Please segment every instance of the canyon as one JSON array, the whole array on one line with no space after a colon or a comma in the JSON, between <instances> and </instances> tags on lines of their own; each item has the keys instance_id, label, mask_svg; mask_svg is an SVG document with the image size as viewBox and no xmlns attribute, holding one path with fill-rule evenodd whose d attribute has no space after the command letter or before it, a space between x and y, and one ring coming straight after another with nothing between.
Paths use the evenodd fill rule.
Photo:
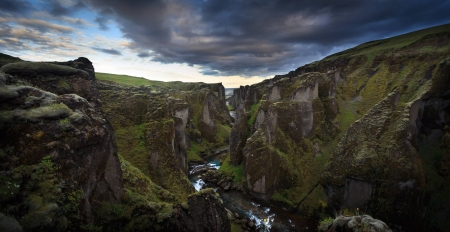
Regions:
<instances>
[{"instance_id":1,"label":"canyon","mask_svg":"<svg viewBox=\"0 0 450 232\"><path fill-rule=\"evenodd\" d=\"M260 218L244 218L227 205L240 194L248 201L278 210L280 215L292 215L313 231L330 217L324 231L355 220L363 220L372 226L390 227L393 231L447 231L450 226L450 106L450 25L444 25L391 38L368 42L253 85L237 87L229 97L221 83L214 84L152 81L141 78L95 72L93 64L86 57L64 62L29 62L4 54L0 56L0 221L5 231L222 231L265 230ZM290 227L287 221L283 230L300 231L299 226ZM193 183L199 179L205 182L196 190ZM213 157L218 166L207 165ZM368 216L358 217L366 213L382 222Z\"/></svg>"}]
</instances>

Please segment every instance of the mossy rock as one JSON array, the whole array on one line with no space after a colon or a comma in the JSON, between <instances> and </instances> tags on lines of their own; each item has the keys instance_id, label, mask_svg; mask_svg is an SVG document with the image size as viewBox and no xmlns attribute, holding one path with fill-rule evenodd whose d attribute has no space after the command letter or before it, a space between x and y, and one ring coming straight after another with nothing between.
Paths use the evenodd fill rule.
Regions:
<instances>
[{"instance_id":1,"label":"mossy rock","mask_svg":"<svg viewBox=\"0 0 450 232\"><path fill-rule=\"evenodd\" d=\"M1 66L0 70L6 73L13 75L27 75L31 74L35 75L46 74L52 74L62 76L67 76L77 74L82 71L66 66L53 64L49 63L39 62L16 62Z\"/></svg>"}]
</instances>

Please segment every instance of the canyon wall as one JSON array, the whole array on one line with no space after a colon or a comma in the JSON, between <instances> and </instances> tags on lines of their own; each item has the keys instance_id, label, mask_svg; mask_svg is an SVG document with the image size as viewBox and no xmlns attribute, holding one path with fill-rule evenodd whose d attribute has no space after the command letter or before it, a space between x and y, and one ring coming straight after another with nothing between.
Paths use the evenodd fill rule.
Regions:
<instances>
[{"instance_id":1,"label":"canyon wall","mask_svg":"<svg viewBox=\"0 0 450 232\"><path fill-rule=\"evenodd\" d=\"M205 87L201 84L190 84L195 88L204 89L191 96L201 99L198 111L191 112L188 102L166 96L163 91L144 96L119 85L110 100L118 103L118 110L113 112L100 93L93 65L87 58L81 58L67 62L27 62L2 54L0 73L0 178L0 230L5 231L66 231L144 231L230 231L230 226L226 211L217 195L211 189L193 194L194 190L186 176L189 144L191 137L189 129L195 130L190 114L198 114L201 122L205 122L205 132L198 132L197 140L203 141L207 132L216 130L215 126L230 123L225 105L223 86L219 84ZM130 150L132 154L144 155L146 159L128 160L118 154L117 138L121 140L129 138L138 146L122 147L122 151ZM140 130L134 131L130 130L120 131L121 127L113 128L118 125L136 126ZM149 152L137 152L134 148L142 145ZM223 143L223 138L209 138L218 144ZM227 114L217 113L222 105ZM205 209L217 216L209 217ZM100 85L106 89L116 87ZM153 94L159 97L152 99Z\"/></svg>"},{"instance_id":2,"label":"canyon wall","mask_svg":"<svg viewBox=\"0 0 450 232\"><path fill-rule=\"evenodd\" d=\"M326 209L349 211L359 208L385 221L405 227L410 231L420 231L426 228L444 232L448 225L450 197L448 183L448 151L447 135L449 120L448 113L449 85L450 29L449 24L383 40L369 42L301 67L285 75L280 75L257 84L236 89L229 102L237 111L236 125L231 132L230 143L230 159L234 165L243 167L248 189L252 194L258 197L284 203L306 214L319 214Z\"/></svg>"}]
</instances>

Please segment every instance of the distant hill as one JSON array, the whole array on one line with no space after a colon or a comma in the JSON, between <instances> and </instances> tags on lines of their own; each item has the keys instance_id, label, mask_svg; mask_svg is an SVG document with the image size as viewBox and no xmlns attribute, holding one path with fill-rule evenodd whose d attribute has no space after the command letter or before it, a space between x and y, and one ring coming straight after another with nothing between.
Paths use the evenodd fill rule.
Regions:
<instances>
[{"instance_id":1,"label":"distant hill","mask_svg":"<svg viewBox=\"0 0 450 232\"><path fill-rule=\"evenodd\" d=\"M168 88L182 90L190 91L204 86L211 85L201 82L186 82L176 81L168 82L152 80L147 79L142 77L138 77L126 75L114 74L96 72L95 76L98 80L114 82L121 85L136 86L134 87L141 86L148 86L153 89L162 88Z\"/></svg>"},{"instance_id":2,"label":"distant hill","mask_svg":"<svg viewBox=\"0 0 450 232\"><path fill-rule=\"evenodd\" d=\"M6 54L0 53L0 67L1 67L9 63L19 62L22 61L20 58L11 56Z\"/></svg>"}]
</instances>

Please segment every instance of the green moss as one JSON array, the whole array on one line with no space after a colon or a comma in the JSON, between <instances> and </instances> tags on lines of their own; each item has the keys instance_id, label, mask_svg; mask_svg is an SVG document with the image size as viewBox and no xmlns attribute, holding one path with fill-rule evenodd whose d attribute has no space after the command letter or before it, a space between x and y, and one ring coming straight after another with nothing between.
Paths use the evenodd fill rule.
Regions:
<instances>
[{"instance_id":1,"label":"green moss","mask_svg":"<svg viewBox=\"0 0 450 232\"><path fill-rule=\"evenodd\" d=\"M0 67L1 67L7 64L17 62L21 62L22 60L20 58L11 56L6 54L0 53Z\"/></svg>"},{"instance_id":2,"label":"green moss","mask_svg":"<svg viewBox=\"0 0 450 232\"><path fill-rule=\"evenodd\" d=\"M241 227L237 225L233 222L231 222L231 232L241 232L243 231Z\"/></svg>"},{"instance_id":3,"label":"green moss","mask_svg":"<svg viewBox=\"0 0 450 232\"><path fill-rule=\"evenodd\" d=\"M280 150L281 149L276 148L277 153L279 154L283 157L287 159L290 157L285 153Z\"/></svg>"},{"instance_id":4,"label":"green moss","mask_svg":"<svg viewBox=\"0 0 450 232\"><path fill-rule=\"evenodd\" d=\"M115 129L115 135L118 148L118 152L128 161L148 176L149 171L149 167L147 162L141 162L148 159L147 154L147 149L145 145L145 133L146 123L125 127L120 127Z\"/></svg>"},{"instance_id":5,"label":"green moss","mask_svg":"<svg viewBox=\"0 0 450 232\"><path fill-rule=\"evenodd\" d=\"M252 105L250 109L247 113L249 115L248 124L248 125L253 126L254 123L257 116L258 112L261 102L260 101L257 103Z\"/></svg>"},{"instance_id":6,"label":"green moss","mask_svg":"<svg viewBox=\"0 0 450 232\"><path fill-rule=\"evenodd\" d=\"M122 179L126 193L126 197L125 198L127 202L135 204L137 203L154 202L176 202L176 197L171 193L152 182L148 176L144 174L141 170L135 167L129 162L123 158L124 157L119 156L122 172Z\"/></svg>"},{"instance_id":7,"label":"green moss","mask_svg":"<svg viewBox=\"0 0 450 232\"><path fill-rule=\"evenodd\" d=\"M325 208L327 207L327 197L323 188L321 185L317 185L311 192L309 192L302 202L298 207L298 210L305 214L310 216L322 214L325 212Z\"/></svg>"},{"instance_id":8,"label":"green moss","mask_svg":"<svg viewBox=\"0 0 450 232\"><path fill-rule=\"evenodd\" d=\"M220 146L228 144L229 137L231 132L231 127L228 125L224 125L217 123L216 122L217 132L216 137L216 141L215 146L219 147Z\"/></svg>"},{"instance_id":9,"label":"green moss","mask_svg":"<svg viewBox=\"0 0 450 232\"><path fill-rule=\"evenodd\" d=\"M58 88L68 89L72 88L71 87L68 81L64 79L59 79L57 85Z\"/></svg>"},{"instance_id":10,"label":"green moss","mask_svg":"<svg viewBox=\"0 0 450 232\"><path fill-rule=\"evenodd\" d=\"M201 158L201 154L206 150L204 146L203 147L203 142L202 144L198 144L194 142L191 142L191 146L189 150L188 151L188 161L191 162L200 162L204 160Z\"/></svg>"},{"instance_id":11,"label":"green moss","mask_svg":"<svg viewBox=\"0 0 450 232\"><path fill-rule=\"evenodd\" d=\"M12 63L2 66L0 70L6 73L12 74L19 73L28 73L33 72L39 74L47 74L67 76L76 74L83 71L66 66L53 64L49 63L39 62L18 62Z\"/></svg>"},{"instance_id":12,"label":"green moss","mask_svg":"<svg viewBox=\"0 0 450 232\"><path fill-rule=\"evenodd\" d=\"M70 116L73 111L64 104L60 103L61 104L53 104L32 109L28 110L24 110L2 111L0 113L0 122L10 122L13 120L20 121L33 122L37 122L44 119L57 119L66 118Z\"/></svg>"},{"instance_id":13,"label":"green moss","mask_svg":"<svg viewBox=\"0 0 450 232\"><path fill-rule=\"evenodd\" d=\"M271 200L278 202L279 202L289 205L289 206L294 208L297 206L294 203L279 193L277 192L276 192L271 196Z\"/></svg>"},{"instance_id":14,"label":"green moss","mask_svg":"<svg viewBox=\"0 0 450 232\"><path fill-rule=\"evenodd\" d=\"M207 89L199 91L191 92L188 94L186 94L186 100L189 104L189 111L196 126L198 128L203 112L203 104L208 92Z\"/></svg>"},{"instance_id":15,"label":"green moss","mask_svg":"<svg viewBox=\"0 0 450 232\"><path fill-rule=\"evenodd\" d=\"M435 34L444 32L448 31L448 25L443 25L435 27L417 31L398 36L391 38L381 40L377 40L369 42L362 44L350 49L332 55L325 58L323 61L327 61L336 60L343 57L349 57L359 55L363 55L368 57L367 61L364 66L370 65L377 54L390 54L398 49L404 48L411 45L426 36L430 34ZM436 47L433 49L437 49L440 47Z\"/></svg>"},{"instance_id":16,"label":"green moss","mask_svg":"<svg viewBox=\"0 0 450 232\"><path fill-rule=\"evenodd\" d=\"M221 172L228 174L233 176L233 181L236 182L240 182L244 183L246 182L245 177L243 174L243 168L242 164L241 164L237 166L232 165L230 161L230 157L229 152L225 157L225 158L220 167L218 171Z\"/></svg>"},{"instance_id":17,"label":"green moss","mask_svg":"<svg viewBox=\"0 0 450 232\"><path fill-rule=\"evenodd\" d=\"M336 120L338 124L339 122L339 128L342 136L347 130L350 126L352 124L358 119L362 117L357 111L359 104L359 102L355 101L348 101L338 100L339 108L340 112L338 114Z\"/></svg>"},{"instance_id":18,"label":"green moss","mask_svg":"<svg viewBox=\"0 0 450 232\"><path fill-rule=\"evenodd\" d=\"M334 220L334 218L328 217L329 218L322 219L319 223L318 230L321 231L328 231L328 228L333 224Z\"/></svg>"},{"instance_id":19,"label":"green moss","mask_svg":"<svg viewBox=\"0 0 450 232\"><path fill-rule=\"evenodd\" d=\"M77 212L67 211L62 207L68 203L65 198L65 191L69 186L63 186L57 174L58 169L49 156L44 156L39 163L31 165L22 165L18 167L11 168L8 172L0 176L0 206L2 213L15 217L19 222L24 230L34 230L39 231L50 227L60 231L66 230L67 226L67 218L73 219L72 215L78 214Z\"/></svg>"},{"instance_id":20,"label":"green moss","mask_svg":"<svg viewBox=\"0 0 450 232\"><path fill-rule=\"evenodd\" d=\"M137 77L126 75L113 74L96 72L95 74L97 79L105 81L111 81L121 85L130 86L147 86L153 89L157 89L161 88L166 89L182 90L187 91L198 90L201 85L207 85L201 82L196 83L182 82L178 81L170 82L157 81L148 79L141 77Z\"/></svg>"}]
</instances>

